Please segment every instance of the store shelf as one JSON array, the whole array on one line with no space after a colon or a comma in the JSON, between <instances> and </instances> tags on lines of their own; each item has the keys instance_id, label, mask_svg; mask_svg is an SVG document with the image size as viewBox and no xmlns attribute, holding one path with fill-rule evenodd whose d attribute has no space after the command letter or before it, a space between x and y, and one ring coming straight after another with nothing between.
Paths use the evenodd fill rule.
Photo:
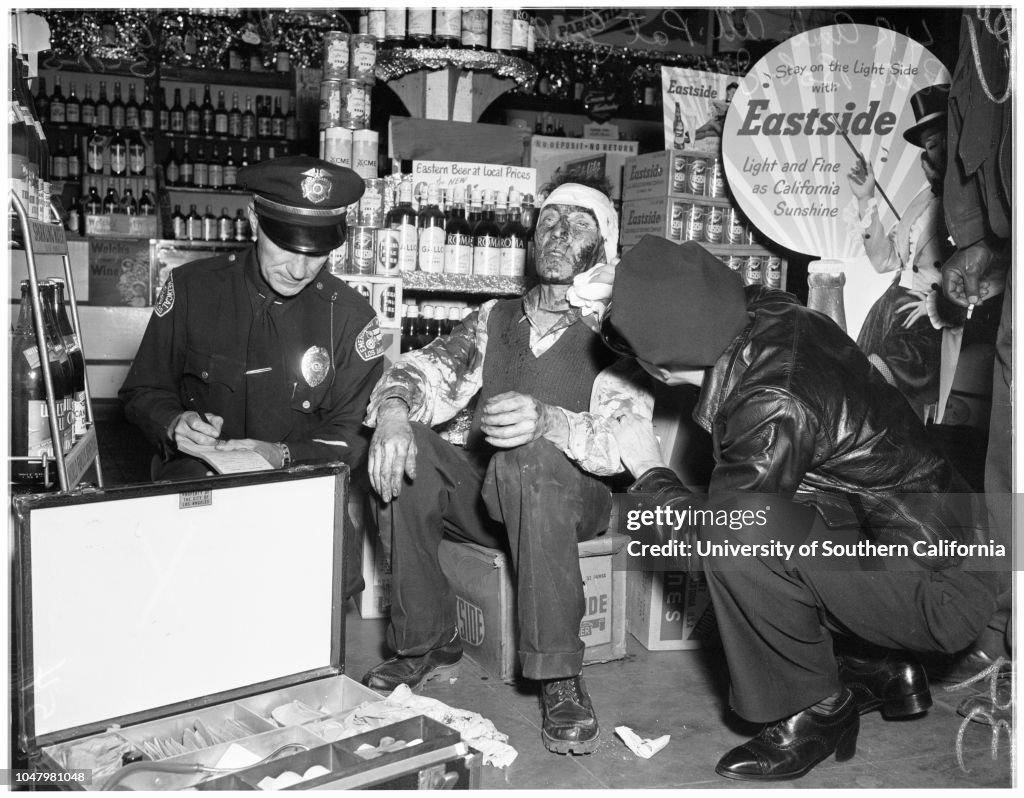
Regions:
<instances>
[{"instance_id":1,"label":"store shelf","mask_svg":"<svg viewBox=\"0 0 1024 798\"><path fill-rule=\"evenodd\" d=\"M180 193L198 195L226 195L233 196L244 195L250 193L239 187L221 187L217 188L203 187L193 187L166 185L162 189L169 193Z\"/></svg>"},{"instance_id":2,"label":"store shelf","mask_svg":"<svg viewBox=\"0 0 1024 798\"><path fill-rule=\"evenodd\" d=\"M560 115L573 115L590 116L589 112L582 102L559 99L542 95L520 93L514 91L507 94L498 101L504 111L517 110L539 112L549 112ZM663 110L661 106L624 106L610 113L609 119L626 119L640 121L663 122Z\"/></svg>"},{"instance_id":3,"label":"store shelf","mask_svg":"<svg viewBox=\"0 0 1024 798\"><path fill-rule=\"evenodd\" d=\"M423 272L418 271L402 271L403 290L412 291L513 296L520 295L525 291L525 278L472 275L444 274Z\"/></svg>"},{"instance_id":4,"label":"store shelf","mask_svg":"<svg viewBox=\"0 0 1024 798\"><path fill-rule=\"evenodd\" d=\"M291 90L293 81L293 73L257 72L234 70L214 70L163 66L159 73L161 82L173 81L177 82L204 83L233 86L243 86L262 89Z\"/></svg>"}]
</instances>

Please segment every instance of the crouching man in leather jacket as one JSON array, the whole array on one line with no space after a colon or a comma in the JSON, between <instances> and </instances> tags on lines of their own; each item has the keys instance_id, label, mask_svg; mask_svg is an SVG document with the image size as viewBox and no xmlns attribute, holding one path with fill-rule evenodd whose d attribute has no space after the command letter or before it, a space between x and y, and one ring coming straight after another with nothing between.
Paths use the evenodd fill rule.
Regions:
<instances>
[{"instance_id":1,"label":"crouching man in leather jacket","mask_svg":"<svg viewBox=\"0 0 1024 798\"><path fill-rule=\"evenodd\" d=\"M664 463L650 421L623 416L616 434L624 464L637 479L629 492L642 495L649 506L670 508L658 532L662 541L687 533L689 563L705 571L730 671L732 707L745 719L766 724L758 736L726 753L715 769L722 777L747 780L777 780L801 777L834 752L838 761L854 756L861 713L880 708L886 717L916 715L932 705L926 675L909 652L957 652L975 638L994 610L993 568L1000 566L971 521L969 494L951 464L931 448L922 425L905 399L883 379L849 337L827 317L802 306L790 294L757 286L744 288L739 277L700 246L648 236L623 256L616 270L611 305L601 328L607 346L634 356L649 373L667 384L691 383L702 388L693 418L712 435L715 463L706 495L690 492ZM714 521L716 512L750 510L744 529ZM850 556L825 558L824 551L842 545ZM855 649L836 655L842 640L857 641Z\"/></svg>"}]
</instances>

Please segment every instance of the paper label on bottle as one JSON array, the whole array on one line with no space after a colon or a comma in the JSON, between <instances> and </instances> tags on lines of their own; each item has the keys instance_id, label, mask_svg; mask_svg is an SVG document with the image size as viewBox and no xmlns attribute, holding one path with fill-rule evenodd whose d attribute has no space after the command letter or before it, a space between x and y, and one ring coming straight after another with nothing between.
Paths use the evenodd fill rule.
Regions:
<instances>
[{"instance_id":1,"label":"paper label on bottle","mask_svg":"<svg viewBox=\"0 0 1024 798\"><path fill-rule=\"evenodd\" d=\"M433 273L443 273L445 264L445 233L442 227L431 227L420 230L418 264L421 271Z\"/></svg>"},{"instance_id":2,"label":"paper label on bottle","mask_svg":"<svg viewBox=\"0 0 1024 798\"><path fill-rule=\"evenodd\" d=\"M489 276L497 276L500 272L500 239L493 236L482 236L474 247L473 270L474 275Z\"/></svg>"},{"instance_id":3,"label":"paper label on bottle","mask_svg":"<svg viewBox=\"0 0 1024 798\"><path fill-rule=\"evenodd\" d=\"M468 275L473 273L473 249L470 236L466 234L451 233L447 238L444 269L446 273Z\"/></svg>"},{"instance_id":4,"label":"paper label on bottle","mask_svg":"<svg viewBox=\"0 0 1024 798\"><path fill-rule=\"evenodd\" d=\"M516 242L510 237L505 237L502 242L499 260L499 272L501 276L512 277L521 277L525 274L526 252L525 246L521 246L522 242Z\"/></svg>"},{"instance_id":5,"label":"paper label on bottle","mask_svg":"<svg viewBox=\"0 0 1024 798\"><path fill-rule=\"evenodd\" d=\"M403 224L394 228L398 231L399 247L398 256L399 269L403 271L412 271L416 269L419 246L417 231L415 225Z\"/></svg>"}]
</instances>

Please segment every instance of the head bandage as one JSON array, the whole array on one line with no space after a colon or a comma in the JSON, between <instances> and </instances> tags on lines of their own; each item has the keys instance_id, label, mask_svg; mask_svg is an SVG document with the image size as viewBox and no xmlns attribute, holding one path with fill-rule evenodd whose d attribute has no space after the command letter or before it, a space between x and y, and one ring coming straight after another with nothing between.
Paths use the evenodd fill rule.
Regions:
<instances>
[{"instance_id":1,"label":"head bandage","mask_svg":"<svg viewBox=\"0 0 1024 798\"><path fill-rule=\"evenodd\" d=\"M595 189L575 183L565 183L554 189L542 203L538 215L546 206L554 204L576 206L590 210L595 216L603 239L605 255L605 262L611 263L616 256L619 233L618 216L612 203L605 194Z\"/></svg>"}]
</instances>

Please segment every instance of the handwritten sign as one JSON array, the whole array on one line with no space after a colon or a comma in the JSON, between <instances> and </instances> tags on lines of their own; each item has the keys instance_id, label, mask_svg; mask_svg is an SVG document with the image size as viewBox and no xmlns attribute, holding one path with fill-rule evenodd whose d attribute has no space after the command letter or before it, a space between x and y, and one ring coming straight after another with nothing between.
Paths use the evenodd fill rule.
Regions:
<instances>
[{"instance_id":1,"label":"handwritten sign","mask_svg":"<svg viewBox=\"0 0 1024 798\"><path fill-rule=\"evenodd\" d=\"M722 156L731 193L752 224L765 236L790 249L821 258L843 258L863 255L863 244L849 217L855 201L846 176L861 156L871 164L879 184L900 212L927 183L919 159L922 151L905 140L902 133L916 122L909 97L924 87L950 82L949 74L941 62L918 43L889 29L865 25L835 25L801 33L772 50L742 78L725 118ZM888 228L896 221L892 211L880 203L881 222Z\"/></svg>"}]
</instances>

